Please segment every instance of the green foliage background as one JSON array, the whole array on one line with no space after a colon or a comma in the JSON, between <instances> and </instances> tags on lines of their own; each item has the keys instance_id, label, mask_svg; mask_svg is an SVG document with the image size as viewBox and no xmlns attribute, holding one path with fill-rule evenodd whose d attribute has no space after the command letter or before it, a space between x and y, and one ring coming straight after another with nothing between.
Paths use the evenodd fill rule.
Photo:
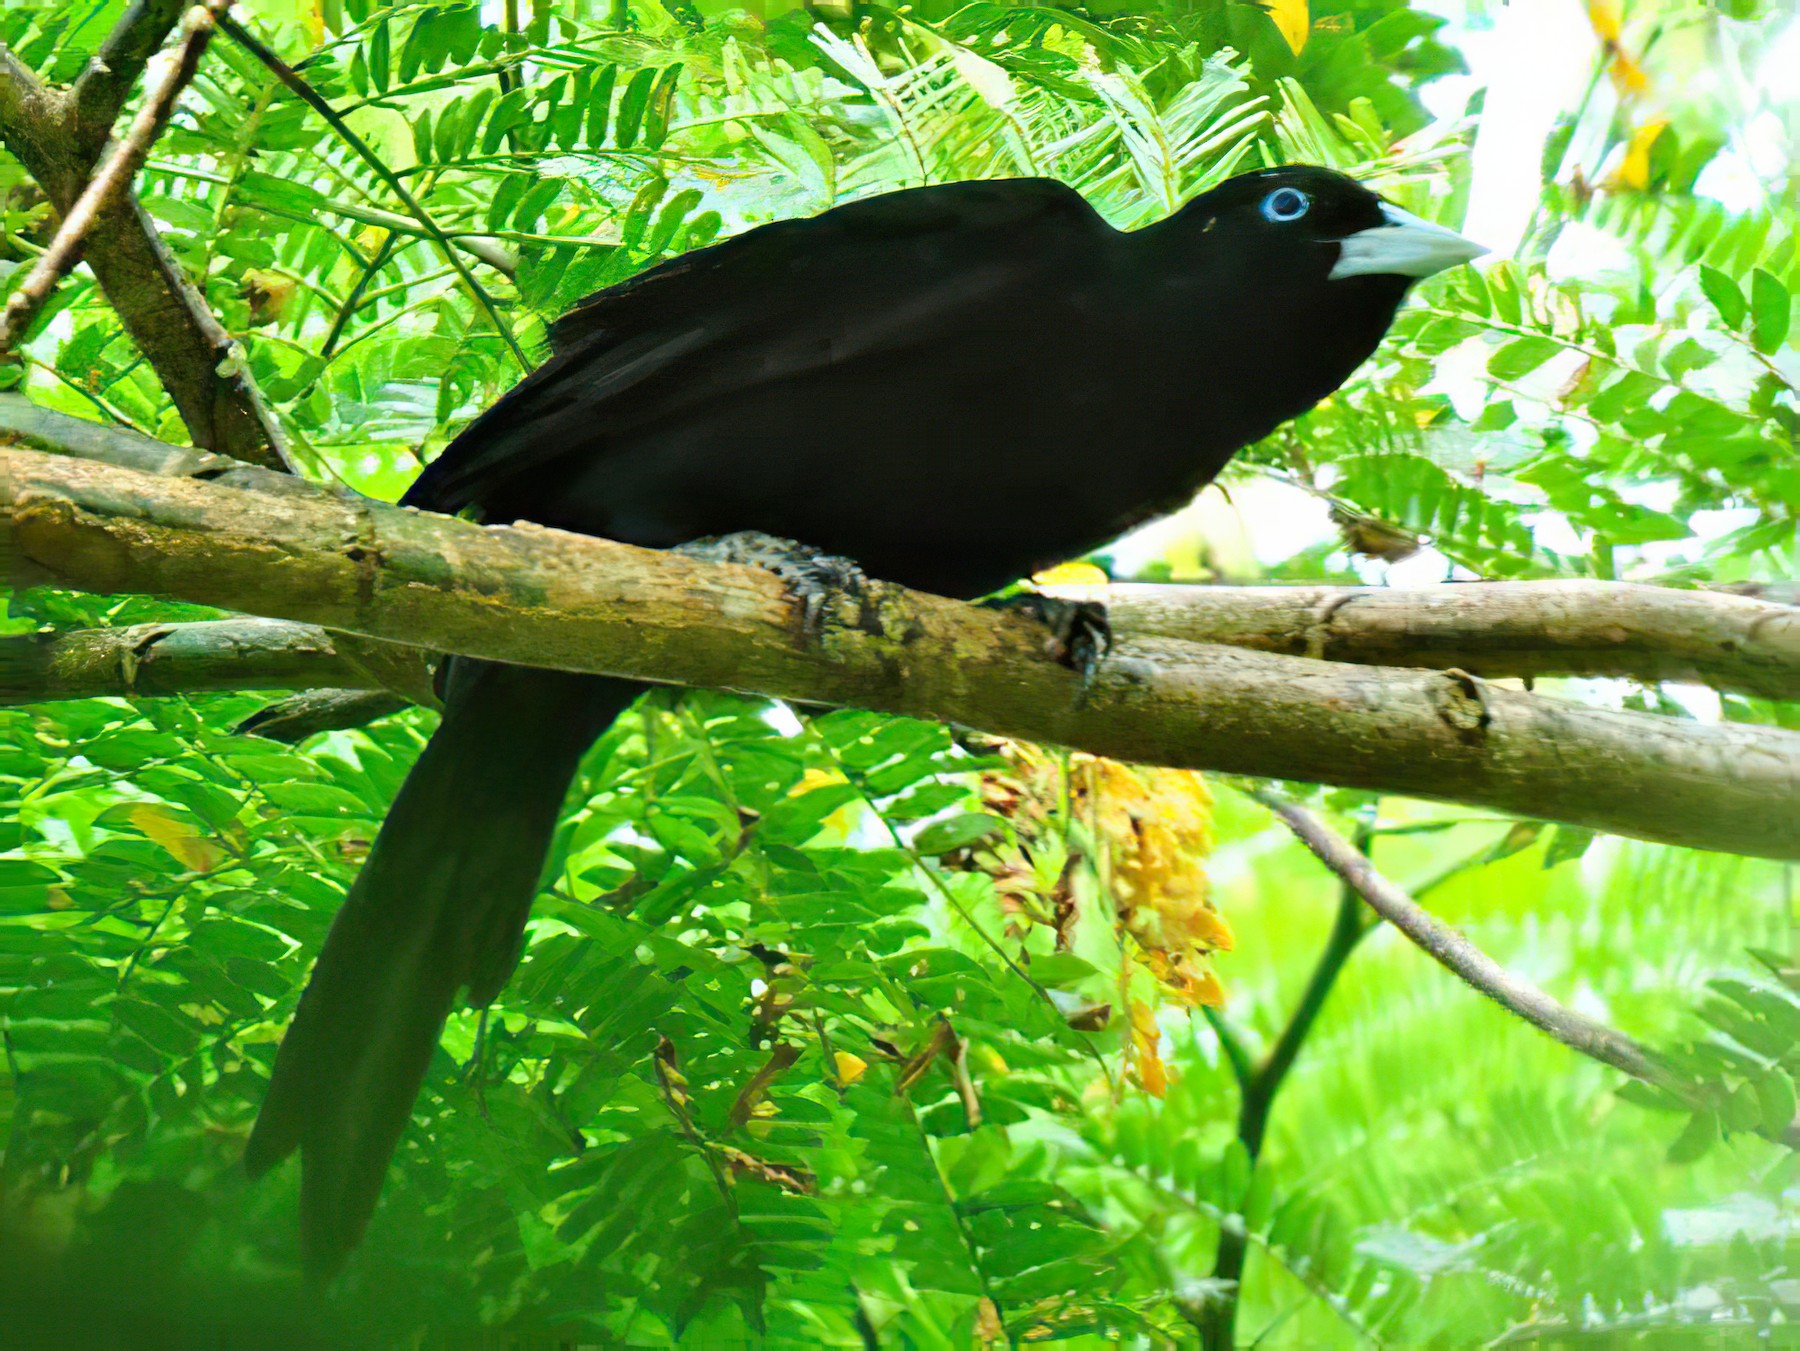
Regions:
<instances>
[{"instance_id":1,"label":"green foliage background","mask_svg":"<svg viewBox=\"0 0 1800 1351\"><path fill-rule=\"evenodd\" d=\"M952 846L1016 829L978 814L974 753L934 726L847 712L798 721L750 701L700 693L652 696L590 755L561 833L523 966L490 1016L454 1018L369 1239L327 1307L293 1285L294 1175L251 1188L235 1169L273 1050L328 921L431 720L419 711L293 749L232 732L264 699L100 700L0 711L0 1286L20 1321L70 1345L115 1329L133 1345L429 1344L480 1330L618 1344L966 1345L987 1337L1191 1343L1223 1223L1250 1236L1237 1333L1244 1346L1463 1345L1598 1336L1752 1335L1799 1307L1792 1156L1746 1132L1793 1116L1800 1004L1772 975L1793 943L1793 871L1338 792L1320 803L1370 832L1378 861L1498 957L1574 1004L1670 1051L1714 1107L1677 1113L1487 1006L1387 931L1361 944L1303 1049L1255 1169L1235 1133L1236 1083L1217 1028L1265 1048L1292 1012L1331 922L1335 888L1259 807L1221 785L1210 872L1240 942L1218 967L1233 996L1220 1022L1160 1010L1175 1085L1158 1100L1125 1073L1129 1017L1078 1032L1064 1009L1152 996L1108 932L1067 953L1044 927L1017 926ZM934 0L910 7L548 2L526 7L258 0L256 26L339 109L449 233L504 246L517 265L464 284L382 179L243 50L219 40L141 181L146 207L228 326L311 472L389 497L543 346L545 323L579 296L725 233L905 183L1048 173L1076 184L1122 226L1152 221L1235 169L1302 158L1352 168L1408 207L1457 220L1478 116L1429 118L1416 89L1461 66L1443 19L1395 0L1323 0L1298 56L1260 7L1125 0L1079 9ZM1378 358L1340 395L1242 458L1231 482L1273 478L1329 500L1346 521L1423 539L1468 575L1633 577L1679 584L1792 581L1796 559L1796 167L1791 155L1755 208L1734 214L1693 190L1706 166L1771 109L1683 82L1709 63L1747 65L1795 19L1779 5L1653 0L1630 11L1622 40L1660 93L1656 103L1589 96L1545 147L1540 202L1518 261L1425 284ZM184 439L154 377L79 273L5 379L46 404ZM8 5L0 37L50 79L72 78L121 4ZM193 618L193 609L34 591L10 598L12 629ZM17 166L0 154L0 284L46 240L46 210ZM965 1045L982 1115L975 1129L945 1056L904 1081L946 1016ZM1337 543L1290 558L1271 579L1356 580L1357 562ZM1578 687L1563 693L1689 715L1665 690ZM1716 716L1800 726L1795 706L1727 696ZM1564 236L1608 241L1606 269L1551 267ZM1096 889L1096 842L1070 813L1056 827ZM1182 572L1192 539L1148 572ZM869 1064L846 1084L839 1051Z\"/></svg>"}]
</instances>

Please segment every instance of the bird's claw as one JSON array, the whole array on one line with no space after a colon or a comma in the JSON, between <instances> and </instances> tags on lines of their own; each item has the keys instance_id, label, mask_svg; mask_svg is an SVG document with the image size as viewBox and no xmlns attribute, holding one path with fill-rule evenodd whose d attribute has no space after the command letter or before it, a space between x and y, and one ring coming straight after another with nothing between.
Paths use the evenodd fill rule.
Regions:
<instances>
[{"instance_id":1,"label":"bird's claw","mask_svg":"<svg viewBox=\"0 0 1800 1351\"><path fill-rule=\"evenodd\" d=\"M799 609L802 635L815 640L823 631L834 600L844 596L856 602L860 612L867 598L869 579L855 562L800 543L755 530L702 538L679 546L676 551L708 561L734 563L763 568L781 578Z\"/></svg>"},{"instance_id":2,"label":"bird's claw","mask_svg":"<svg viewBox=\"0 0 1800 1351\"><path fill-rule=\"evenodd\" d=\"M1091 601L1078 601L1027 591L982 602L987 607L1025 614L1048 630L1046 650L1051 659L1079 673L1085 685L1090 681L1099 663L1112 649L1112 632L1104 605Z\"/></svg>"}]
</instances>

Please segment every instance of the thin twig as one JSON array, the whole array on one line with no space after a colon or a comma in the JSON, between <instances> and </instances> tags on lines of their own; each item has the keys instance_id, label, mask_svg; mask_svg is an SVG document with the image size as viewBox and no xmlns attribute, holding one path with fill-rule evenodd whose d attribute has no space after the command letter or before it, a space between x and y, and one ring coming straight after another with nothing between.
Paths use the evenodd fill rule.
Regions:
<instances>
[{"instance_id":1,"label":"thin twig","mask_svg":"<svg viewBox=\"0 0 1800 1351\"><path fill-rule=\"evenodd\" d=\"M369 166L432 238L507 347L522 372L530 372L532 365L491 297L474 276L448 236L394 172L301 75L235 21L224 17L220 22L221 29L278 77L295 95L321 115L345 144Z\"/></svg>"},{"instance_id":2,"label":"thin twig","mask_svg":"<svg viewBox=\"0 0 1800 1351\"><path fill-rule=\"evenodd\" d=\"M1326 866L1352 888L1376 911L1440 964L1481 993L1575 1051L1658 1087L1674 1087L1673 1077L1658 1066L1634 1040L1567 1007L1537 987L1509 973L1457 931L1430 914L1414 898L1376 870L1371 860L1307 809L1268 789L1251 789L1251 795L1277 815Z\"/></svg>"},{"instance_id":3,"label":"thin twig","mask_svg":"<svg viewBox=\"0 0 1800 1351\"><path fill-rule=\"evenodd\" d=\"M0 313L0 353L9 350L29 326L63 276L76 263L84 240L98 217L132 181L174 109L181 92L192 79L217 22L229 8L231 0L210 0L191 9L183 20L177 54L153 84L123 139L115 143L67 214L49 248L35 262L24 282L15 290Z\"/></svg>"}]
</instances>

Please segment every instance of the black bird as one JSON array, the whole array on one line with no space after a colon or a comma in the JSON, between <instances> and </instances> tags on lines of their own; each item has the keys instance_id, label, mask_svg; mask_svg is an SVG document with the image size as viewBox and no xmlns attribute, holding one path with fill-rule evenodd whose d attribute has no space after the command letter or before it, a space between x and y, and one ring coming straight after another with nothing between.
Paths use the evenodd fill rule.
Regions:
<instances>
[{"instance_id":1,"label":"black bird","mask_svg":"<svg viewBox=\"0 0 1800 1351\"><path fill-rule=\"evenodd\" d=\"M900 191L755 229L587 298L553 327L553 356L464 431L409 489L406 504L502 522L522 519L656 548L755 530L854 560L870 575L952 597L977 598L1182 503L1216 476L1233 453L1330 394L1375 350L1410 282L1483 252L1461 236L1413 217L1332 170L1292 167L1241 175L1194 199L1167 220L1129 234L1114 230L1070 187L1040 179L967 182ZM302 1150L302 1248L310 1271L329 1276L359 1241L456 993L487 1005L511 975L555 821L580 756L642 687L622 681L455 658L446 672L444 718L410 774L332 928L280 1051L245 1161L255 1175Z\"/></svg>"}]
</instances>

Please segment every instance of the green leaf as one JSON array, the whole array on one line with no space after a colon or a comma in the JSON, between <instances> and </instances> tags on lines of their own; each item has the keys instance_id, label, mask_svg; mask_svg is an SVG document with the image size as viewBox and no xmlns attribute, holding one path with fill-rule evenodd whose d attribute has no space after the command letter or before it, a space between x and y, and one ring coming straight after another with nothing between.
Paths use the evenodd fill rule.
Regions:
<instances>
[{"instance_id":1,"label":"green leaf","mask_svg":"<svg viewBox=\"0 0 1800 1351\"><path fill-rule=\"evenodd\" d=\"M628 83L620 101L615 122L614 139L618 148L629 149L635 144L658 74L654 68L644 68L636 72Z\"/></svg>"},{"instance_id":2,"label":"green leaf","mask_svg":"<svg viewBox=\"0 0 1800 1351\"><path fill-rule=\"evenodd\" d=\"M1005 823L1002 819L985 813L964 813L933 824L920 832L914 839L914 847L919 853L930 856L943 854L966 848L974 843L1005 831Z\"/></svg>"},{"instance_id":3,"label":"green leaf","mask_svg":"<svg viewBox=\"0 0 1800 1351\"><path fill-rule=\"evenodd\" d=\"M611 112L612 97L619 67L615 64L609 64L602 71L589 98L584 140L587 146L597 148L605 144Z\"/></svg>"},{"instance_id":4,"label":"green leaf","mask_svg":"<svg viewBox=\"0 0 1800 1351\"><path fill-rule=\"evenodd\" d=\"M644 122L644 142L649 149L659 149L668 136L671 107L682 68L679 62L664 69L658 76L654 87L647 101Z\"/></svg>"},{"instance_id":5,"label":"green leaf","mask_svg":"<svg viewBox=\"0 0 1800 1351\"><path fill-rule=\"evenodd\" d=\"M1667 1152L1668 1162L1676 1164L1693 1163L1705 1155L1720 1140L1720 1124L1717 1115L1712 1110L1702 1110L1693 1114L1682 1131L1672 1143Z\"/></svg>"},{"instance_id":6,"label":"green leaf","mask_svg":"<svg viewBox=\"0 0 1800 1351\"><path fill-rule=\"evenodd\" d=\"M1752 274L1750 307L1752 316L1752 334L1755 347L1761 353L1772 354L1782 346L1788 336L1793 303L1787 289L1774 275L1759 267Z\"/></svg>"},{"instance_id":7,"label":"green leaf","mask_svg":"<svg viewBox=\"0 0 1800 1351\"><path fill-rule=\"evenodd\" d=\"M1557 827L1545 852L1542 867L1546 869L1553 868L1565 862L1581 858L1597 838L1593 831L1563 823Z\"/></svg>"},{"instance_id":8,"label":"green leaf","mask_svg":"<svg viewBox=\"0 0 1800 1351\"><path fill-rule=\"evenodd\" d=\"M1733 279L1718 269L1707 265L1701 265L1699 271L1701 287L1706 297L1718 313L1726 327L1736 329L1742 325L1748 313L1748 306L1739 287Z\"/></svg>"},{"instance_id":9,"label":"green leaf","mask_svg":"<svg viewBox=\"0 0 1800 1351\"><path fill-rule=\"evenodd\" d=\"M1562 344L1548 338L1532 336L1514 339L1503 346L1490 357L1487 363L1487 372L1502 380L1516 380L1565 350Z\"/></svg>"},{"instance_id":10,"label":"green leaf","mask_svg":"<svg viewBox=\"0 0 1800 1351\"><path fill-rule=\"evenodd\" d=\"M1754 1079L1754 1090L1760 1110L1760 1125L1762 1130L1772 1135L1784 1133L1793 1124L1800 1109L1793 1080L1784 1072L1778 1069L1766 1072Z\"/></svg>"},{"instance_id":11,"label":"green leaf","mask_svg":"<svg viewBox=\"0 0 1800 1351\"><path fill-rule=\"evenodd\" d=\"M388 89L390 77L390 42L389 21L385 17L377 22L371 34L367 49L369 74L375 90L384 94Z\"/></svg>"}]
</instances>

